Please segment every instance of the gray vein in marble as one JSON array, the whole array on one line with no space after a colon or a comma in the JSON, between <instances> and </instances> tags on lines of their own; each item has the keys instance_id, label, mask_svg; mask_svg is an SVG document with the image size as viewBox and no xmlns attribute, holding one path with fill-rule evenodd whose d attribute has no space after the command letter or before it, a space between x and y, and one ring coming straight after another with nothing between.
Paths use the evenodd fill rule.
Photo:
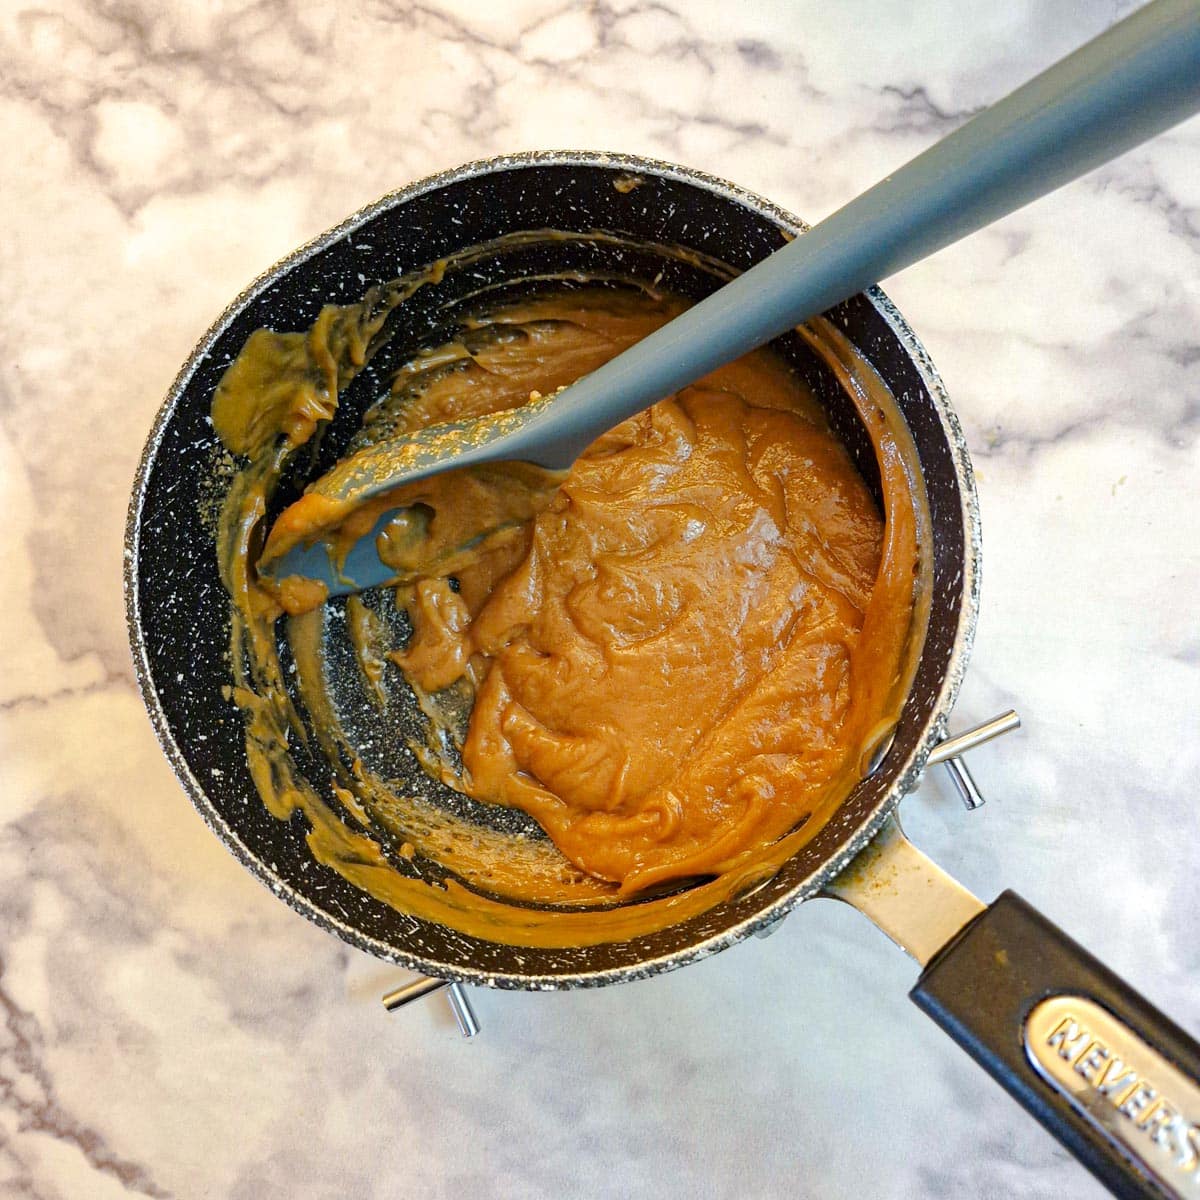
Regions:
<instances>
[{"instance_id":1,"label":"gray vein in marble","mask_svg":"<svg viewBox=\"0 0 1200 1200\"><path fill-rule=\"evenodd\" d=\"M1182 298L1174 304L1158 303L1130 313L1100 340L1085 344L1053 340L1028 332L996 331L994 345L1005 342L1019 346L1022 353L1057 364L1094 384L1067 396L1053 396L1021 410L1015 420L1007 415L984 425L972 441L973 455L984 460L1012 451L1029 461L1040 451L1074 439L1092 437L1105 427L1145 432L1177 451L1193 448L1200 433L1200 353L1194 336L1199 306ZM1131 361L1140 364L1137 391L1113 390L1110 381L1124 381ZM973 322L973 316L964 313L963 327Z\"/></svg>"},{"instance_id":2,"label":"gray vein in marble","mask_svg":"<svg viewBox=\"0 0 1200 1200\"><path fill-rule=\"evenodd\" d=\"M18 38L0 48L10 67L0 88L0 95L20 98L41 114L70 147L77 161L126 219L133 218L146 203L165 194L193 194L205 190L212 181L204 151L214 149L220 115L204 106L181 107L173 98L181 84L204 91L210 86L247 98L282 118L312 117L318 111L312 97L301 89L289 103L289 89L295 88L291 67L298 57L319 55L320 42L295 19L293 5L271 4L271 32L284 34L293 53L283 57L288 68L277 70L245 53L254 41L244 35L238 20L219 22L211 44L187 46L184 24L169 25L166 13L144 13L134 5L109 4L90 5L85 17L91 28L63 14L38 10L21 12L17 19ZM101 132L98 109L107 102L151 106L153 120L180 125L180 153L172 157L160 179L138 185L125 184L96 148ZM224 158L224 175L261 184L284 164L278 155L281 147L259 138L253 154ZM57 76L35 52L38 41L52 41L55 54L80 68ZM252 5L241 16L255 13Z\"/></svg>"},{"instance_id":3,"label":"gray vein in marble","mask_svg":"<svg viewBox=\"0 0 1200 1200\"><path fill-rule=\"evenodd\" d=\"M1200 208L1183 204L1156 176L1152 166L1140 160L1141 156L1134 152L1117 165L1097 171L1097 177L1100 188L1110 188L1164 217L1172 235L1182 241L1192 253L1200 254Z\"/></svg>"},{"instance_id":4,"label":"gray vein in marble","mask_svg":"<svg viewBox=\"0 0 1200 1200\"><path fill-rule=\"evenodd\" d=\"M709 108L696 113L665 104L657 90L646 88L646 77L636 70L606 77L603 86L596 86L590 78L595 53L628 55L653 72L661 56L675 64L695 62L707 77L715 76L714 60L727 48L725 44L708 42L691 29L682 13L663 4L641 3L619 10L608 4L567 5L514 30L508 38L487 37L473 28L468 20L433 6L385 0L378 10L380 16L411 29L433 30L451 42L470 48L474 63L486 76L486 84L473 83L468 90L469 105L464 113L431 106L426 114L451 119L460 133L471 138L495 133L501 125L496 95L502 85L499 71L488 60L493 55L505 60L509 74L516 67L535 71L543 77L566 78L580 87L595 92L597 101L611 103L616 97L637 104L642 114L667 123L661 135L676 140L685 126L721 130L738 145L753 139L784 146L787 140L761 123L732 120ZM585 18L591 38L574 53L552 58L526 51L524 46L544 28L576 14ZM793 77L804 78L803 60L788 59L758 40L734 40L733 51L753 68L773 73L788 70ZM648 50L625 32L626 25L648 15L666 20L676 32Z\"/></svg>"},{"instance_id":5,"label":"gray vein in marble","mask_svg":"<svg viewBox=\"0 0 1200 1200\"><path fill-rule=\"evenodd\" d=\"M80 687L66 687L47 692L34 692L22 693L0 700L0 712L9 712L25 707L47 708L64 700L95 695L117 687L135 695L136 687L130 671L118 673L106 673L100 679Z\"/></svg>"},{"instance_id":6,"label":"gray vein in marble","mask_svg":"<svg viewBox=\"0 0 1200 1200\"><path fill-rule=\"evenodd\" d=\"M268 136L280 118L313 123L354 117L348 85L305 88L299 63L321 61L324 43L303 21L292 3L246 7L216 25L205 42L190 36L186 26L166 13L145 14L133 6L93 5L84 19L38 10L18 14L15 34L0 50L11 65L0 92L32 106L66 142L80 167L94 179L118 210L130 220L152 199L201 192L210 180L208 154L219 155L224 179L259 185L280 171L301 169L303 160L285 139ZM687 124L724 130L737 142L764 137L778 145L785 141L761 122L730 120L713 106L696 113L664 103L634 71L625 85L618 77L597 88L588 77L593 53L626 55L652 69L662 55L672 62L694 62L711 78L714 58L731 47L698 37L681 14L662 4L641 4L620 11L605 4L589 6L586 15L592 37L576 54L553 60L522 49L539 28L576 11L571 5L536 19L505 39L489 38L471 28L470 19L432 6L386 3L376 14L429 37L470 48L474 69L465 110L429 105L425 117L447 116L464 137L497 135L504 123L495 96L502 83L488 58L499 56L507 66L570 79L580 87L594 89L598 99L623 97L677 133ZM140 119L177 126L179 151L161 164L166 168L153 182L122 180L97 147L103 133L98 110L108 102L151 107ZM221 154L230 131L221 125L223 104L181 108L172 97L181 86L253 104L267 121L260 131L246 113L238 115L238 138L249 143L237 154ZM647 51L623 32L627 25L649 15L668 21L676 32ZM756 69L803 71L803 61L782 62L779 53L764 54L760 43L742 42L732 48ZM50 53L80 68L58 77L45 70ZM254 53L255 37L268 36L280 52L270 57ZM369 130L355 131L371 142Z\"/></svg>"},{"instance_id":7,"label":"gray vein in marble","mask_svg":"<svg viewBox=\"0 0 1200 1200\"><path fill-rule=\"evenodd\" d=\"M155 1184L152 1171L116 1153L96 1130L72 1116L57 1100L52 1074L43 1062L43 1035L37 1018L16 1004L3 986L4 962L0 958L0 1010L3 1014L3 1027L0 1031L0 1108L10 1111L20 1132L45 1135L77 1150L92 1170L113 1176L129 1193L164 1199L172 1194ZM2 1151L17 1167L20 1174L11 1181L21 1194L33 1197L43 1194L29 1168L23 1163L18 1149L10 1145Z\"/></svg>"},{"instance_id":8,"label":"gray vein in marble","mask_svg":"<svg viewBox=\"0 0 1200 1200\"><path fill-rule=\"evenodd\" d=\"M948 109L934 102L926 88L918 85L906 87L888 84L879 89L879 94L886 97L896 97L901 103L874 121L871 128L886 134L901 133L918 133L933 139L943 137L953 128L961 124L981 110L984 105L976 105L961 109Z\"/></svg>"}]
</instances>

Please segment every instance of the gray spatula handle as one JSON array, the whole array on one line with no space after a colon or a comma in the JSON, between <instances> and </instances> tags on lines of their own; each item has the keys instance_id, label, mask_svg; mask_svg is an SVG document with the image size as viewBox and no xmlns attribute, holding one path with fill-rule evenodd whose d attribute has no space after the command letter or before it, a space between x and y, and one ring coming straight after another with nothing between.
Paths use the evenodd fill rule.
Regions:
<instances>
[{"instance_id":1,"label":"gray spatula handle","mask_svg":"<svg viewBox=\"0 0 1200 1200\"><path fill-rule=\"evenodd\" d=\"M878 281L1058 187L1176 123L1200 108L1200 0L1155 0L970 121L803 235L690 310L576 384L526 430L531 459L549 467L566 466L599 434L657 400ZM527 457L508 444L504 458Z\"/></svg>"}]
</instances>

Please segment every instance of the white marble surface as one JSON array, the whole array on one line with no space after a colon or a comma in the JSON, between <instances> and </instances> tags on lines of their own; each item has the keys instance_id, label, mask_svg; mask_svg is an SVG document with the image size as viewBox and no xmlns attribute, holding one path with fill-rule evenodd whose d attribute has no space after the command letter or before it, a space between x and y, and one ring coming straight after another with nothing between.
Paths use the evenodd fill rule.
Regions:
<instances>
[{"instance_id":1,"label":"white marble surface","mask_svg":"<svg viewBox=\"0 0 1200 1200\"><path fill-rule=\"evenodd\" d=\"M121 600L121 540L126 498L143 438L177 366L226 300L282 253L393 186L469 159L522 148L587 147L650 153L729 177L814 220L1124 11L1128 4L808 2L405 3L8 3L0 6L0 280L0 554L7 585L0 637L0 1194L25 1197L551 1197L1092 1197L1100 1190L906 1001L917 969L853 912L825 902L804 906L777 935L652 982L575 995L476 994L484 1036L462 1043L439 1002L389 1018L377 998L399 973L348 949L285 909L231 859L193 813L158 750L132 681ZM1200 124L1193 122L889 284L942 370L975 451L985 519L984 608L973 665L955 720L961 726L1015 704L1027 728L972 760L990 805L968 816L937 779L904 805L910 832L985 898L1014 885L1196 1032L1200 1031L1196 779L1200 769L1200 494Z\"/></svg>"}]
</instances>

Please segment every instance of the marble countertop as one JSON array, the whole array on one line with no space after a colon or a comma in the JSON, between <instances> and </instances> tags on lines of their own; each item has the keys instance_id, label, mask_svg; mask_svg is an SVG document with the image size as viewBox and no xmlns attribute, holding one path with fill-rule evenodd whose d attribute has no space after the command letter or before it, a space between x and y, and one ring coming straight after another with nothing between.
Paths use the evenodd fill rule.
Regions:
<instances>
[{"instance_id":1,"label":"marble countertop","mask_svg":"<svg viewBox=\"0 0 1200 1200\"><path fill-rule=\"evenodd\" d=\"M0 12L1 135L0 552L8 583L0 643L0 1194L17 1197L533 1197L1093 1197L1101 1190L905 999L917 968L853 911L825 901L802 906L776 933L664 978L582 994L473 994L485 1032L463 1042L439 1000L388 1017L378 1000L404 973L349 949L286 909L229 857L191 808L159 751L132 680L120 589L125 503L143 439L178 365L225 302L278 256L387 190L469 159L520 149L574 147L644 152L728 177L814 220L1129 9L1128 3L963 6L956 4L717 2L313 3L61 2ZM1200 1031L1200 879L1196 808L1200 719L1200 123L1192 122L888 284L942 372L974 449L984 516L983 608L972 666L953 722L959 729L1013 705L1026 727L971 757L988 806L968 815L935 771L903 808L913 838L986 899L1015 886L1194 1032Z\"/></svg>"}]
</instances>

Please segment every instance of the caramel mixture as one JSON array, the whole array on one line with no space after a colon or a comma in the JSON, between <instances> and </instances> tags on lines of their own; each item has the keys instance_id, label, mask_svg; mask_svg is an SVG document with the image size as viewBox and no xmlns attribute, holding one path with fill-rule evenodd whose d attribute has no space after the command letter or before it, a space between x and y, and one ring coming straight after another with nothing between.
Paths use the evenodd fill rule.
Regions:
<instances>
[{"instance_id":1,"label":"caramel mixture","mask_svg":"<svg viewBox=\"0 0 1200 1200\"><path fill-rule=\"evenodd\" d=\"M291 770L285 746L295 715L279 675L268 627L286 609L302 694L325 752L335 764L353 751L322 688L320 592L293 580L263 588L252 567L253 534L284 461L333 410L338 387L364 362L387 305L371 296L354 309L329 309L306 335L255 334L227 375L214 404L214 421L229 447L251 457L222 523L222 567L239 612L233 640L251 662L235 696L249 714L248 751L259 790L277 815L304 808L316 856L394 905L500 940L568 945L628 936L700 910L773 871L851 790L903 701L915 657L910 634L921 571L916 477L905 432L879 382L832 326L805 334L855 396L877 450L887 522L815 402L783 361L763 350L730 364L600 438L563 480L488 468L436 477L356 513L331 512L311 495L284 512L267 541L264 559L317 535L350 543L398 502L408 507L385 533L381 553L398 574L397 596L413 627L407 643L390 646L370 608L354 597L345 610L362 675L382 699L397 667L436 729L449 730L453 753L431 736L425 769L477 801L520 809L534 817L575 870L554 864L554 851L475 828L465 836L454 820L392 790L358 765L325 800ZM629 290L567 290L481 312L452 343L420 355L398 372L391 397L366 424L402 431L513 409L590 371L678 313L679 301ZM401 860L433 854L468 886L415 880L368 835L375 826L400 839ZM608 907L615 899L686 879L696 886L630 909ZM482 516L491 536L464 546L463 530ZM509 899L574 907L558 914L514 907ZM369 833L356 834L329 807L330 799Z\"/></svg>"}]
</instances>

